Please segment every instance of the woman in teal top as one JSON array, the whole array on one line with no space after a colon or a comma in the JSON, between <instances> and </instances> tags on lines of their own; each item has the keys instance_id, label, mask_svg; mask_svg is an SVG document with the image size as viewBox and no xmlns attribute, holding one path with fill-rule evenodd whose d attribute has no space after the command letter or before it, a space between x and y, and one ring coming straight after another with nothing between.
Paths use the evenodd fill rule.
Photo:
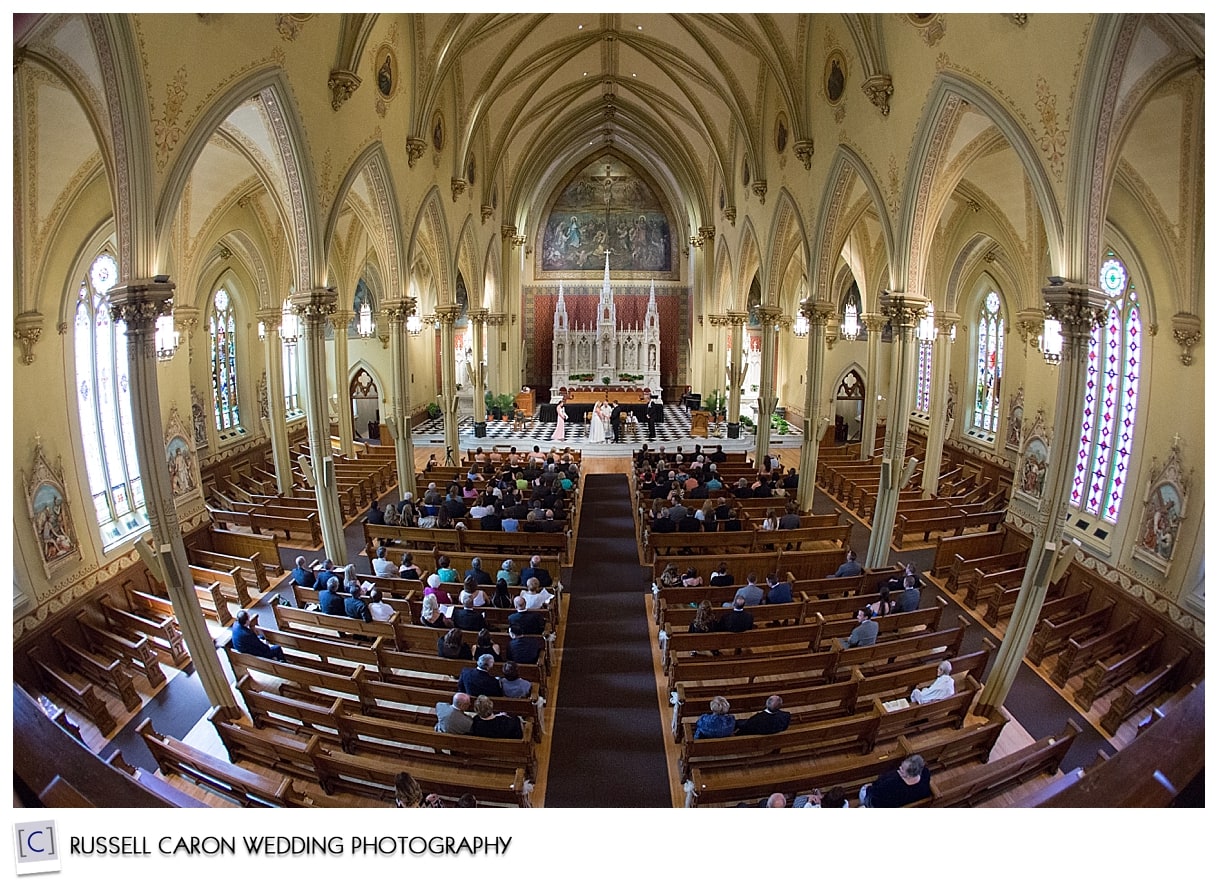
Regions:
<instances>
[{"instance_id":1,"label":"woman in teal top","mask_svg":"<svg viewBox=\"0 0 1218 882\"><path fill-rule=\"evenodd\" d=\"M520 575L513 561L510 559L504 561L500 569L496 575L496 580L503 580L509 586L516 586L520 584Z\"/></svg>"}]
</instances>

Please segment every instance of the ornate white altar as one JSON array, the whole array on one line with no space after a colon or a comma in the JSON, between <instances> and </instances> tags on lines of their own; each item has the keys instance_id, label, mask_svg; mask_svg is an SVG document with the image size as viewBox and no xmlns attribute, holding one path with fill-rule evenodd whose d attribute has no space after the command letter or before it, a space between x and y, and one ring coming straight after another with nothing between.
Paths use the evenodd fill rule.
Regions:
<instances>
[{"instance_id":1,"label":"ornate white altar","mask_svg":"<svg viewBox=\"0 0 1218 882\"><path fill-rule=\"evenodd\" d=\"M561 282L554 316L551 385L552 399L556 400L561 387L574 388L608 385L648 388L655 394L660 393L660 327L653 280L642 327L618 327L609 272L609 254L606 252L604 277L594 326L581 327L570 325Z\"/></svg>"}]
</instances>

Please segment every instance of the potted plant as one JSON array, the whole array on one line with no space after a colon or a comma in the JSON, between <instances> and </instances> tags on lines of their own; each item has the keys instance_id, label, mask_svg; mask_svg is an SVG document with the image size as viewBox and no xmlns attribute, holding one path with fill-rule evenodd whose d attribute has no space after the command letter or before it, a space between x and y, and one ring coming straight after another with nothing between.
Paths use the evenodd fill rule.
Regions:
<instances>
[{"instance_id":1,"label":"potted plant","mask_svg":"<svg viewBox=\"0 0 1218 882\"><path fill-rule=\"evenodd\" d=\"M510 393L504 393L497 396L498 409L502 420L507 421L514 410L515 404L515 396Z\"/></svg>"},{"instance_id":2,"label":"potted plant","mask_svg":"<svg viewBox=\"0 0 1218 882\"><path fill-rule=\"evenodd\" d=\"M429 419L434 420L438 418L441 412L439 404L433 401L428 403L426 410L427 415Z\"/></svg>"},{"instance_id":3,"label":"potted plant","mask_svg":"<svg viewBox=\"0 0 1218 882\"><path fill-rule=\"evenodd\" d=\"M602 384L607 386L610 382L610 377L608 376L604 376L600 379L602 380Z\"/></svg>"},{"instance_id":4,"label":"potted plant","mask_svg":"<svg viewBox=\"0 0 1218 882\"><path fill-rule=\"evenodd\" d=\"M484 393L484 400L487 414L496 420L500 420L502 413L498 396L489 390Z\"/></svg>"}]
</instances>

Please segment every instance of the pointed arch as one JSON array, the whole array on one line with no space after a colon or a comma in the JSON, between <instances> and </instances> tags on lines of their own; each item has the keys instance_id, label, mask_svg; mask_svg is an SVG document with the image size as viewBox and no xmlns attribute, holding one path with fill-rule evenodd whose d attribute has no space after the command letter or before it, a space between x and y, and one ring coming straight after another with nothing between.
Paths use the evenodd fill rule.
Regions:
<instances>
[{"instance_id":1,"label":"pointed arch","mask_svg":"<svg viewBox=\"0 0 1218 882\"><path fill-rule=\"evenodd\" d=\"M783 285L787 268L796 252L802 251L803 259L801 263L806 275L807 257L807 240L802 218L795 199L785 186L779 189L768 250L768 262L772 278L769 288L775 300L771 305L781 306L783 299Z\"/></svg>"},{"instance_id":2,"label":"pointed arch","mask_svg":"<svg viewBox=\"0 0 1218 882\"><path fill-rule=\"evenodd\" d=\"M246 231L239 228L235 228L218 237L217 242L225 244L249 271L256 283L256 310L270 307L279 308L280 304L273 303L267 265L260 250Z\"/></svg>"},{"instance_id":3,"label":"pointed arch","mask_svg":"<svg viewBox=\"0 0 1218 882\"><path fill-rule=\"evenodd\" d=\"M404 267L405 251L400 240L401 224L397 209L398 202L383 143L378 141L368 146L354 161L338 187L323 236L324 247L328 250L335 236L342 210L352 189L362 177L372 200L373 217L367 224L379 264L385 275L382 301L394 300L406 295L404 280L407 276Z\"/></svg>"},{"instance_id":4,"label":"pointed arch","mask_svg":"<svg viewBox=\"0 0 1218 882\"><path fill-rule=\"evenodd\" d=\"M733 294L733 303L737 309L746 308L748 292L754 278L757 277L764 295L766 281L761 258L760 243L751 219L745 218L742 231L740 256L737 265L737 276L735 290Z\"/></svg>"},{"instance_id":5,"label":"pointed arch","mask_svg":"<svg viewBox=\"0 0 1218 882\"><path fill-rule=\"evenodd\" d=\"M477 271L478 262L472 215L467 215L457 238L457 249L454 260L457 271L465 281L467 293L472 310L481 307L484 299L483 274Z\"/></svg>"},{"instance_id":6,"label":"pointed arch","mask_svg":"<svg viewBox=\"0 0 1218 882\"><path fill-rule=\"evenodd\" d=\"M412 228L410 239L411 245L407 264L414 268L419 256L425 256L435 284L436 304L455 304L454 271L448 257L452 252L449 243L448 231L438 186L433 186L424 197Z\"/></svg>"},{"instance_id":7,"label":"pointed arch","mask_svg":"<svg viewBox=\"0 0 1218 882\"><path fill-rule=\"evenodd\" d=\"M716 246L714 283L712 290L712 296L713 302L707 311L721 313L726 312L734 301L733 288L734 271L728 243L724 242Z\"/></svg>"},{"instance_id":8,"label":"pointed arch","mask_svg":"<svg viewBox=\"0 0 1218 882\"><path fill-rule=\"evenodd\" d=\"M493 312L499 311L502 307L503 291L503 281L501 262L501 251L493 237L487 244L483 264L483 298L485 307Z\"/></svg>"}]
</instances>

